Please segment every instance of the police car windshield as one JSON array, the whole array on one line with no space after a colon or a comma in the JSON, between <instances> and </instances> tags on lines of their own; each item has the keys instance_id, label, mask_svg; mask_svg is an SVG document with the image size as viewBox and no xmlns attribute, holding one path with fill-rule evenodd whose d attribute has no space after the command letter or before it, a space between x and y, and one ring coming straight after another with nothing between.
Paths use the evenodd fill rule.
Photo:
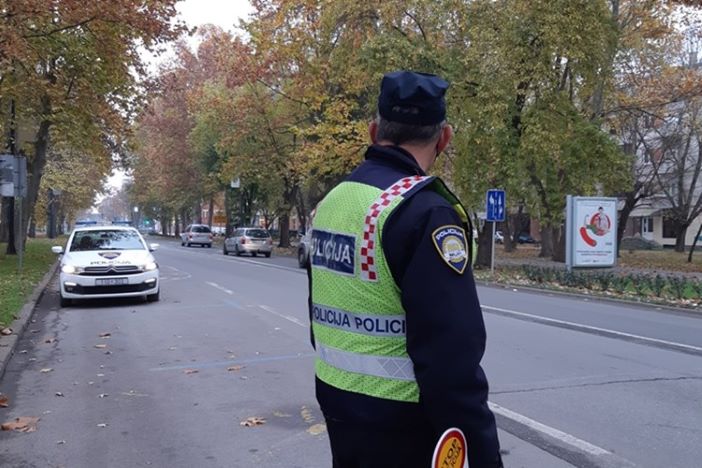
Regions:
<instances>
[{"instance_id":1,"label":"police car windshield","mask_svg":"<svg viewBox=\"0 0 702 468\"><path fill-rule=\"evenodd\" d=\"M90 231L77 231L74 236L70 246L70 251L88 251L121 250L143 250L145 247L136 231L126 230L92 230Z\"/></svg>"}]
</instances>

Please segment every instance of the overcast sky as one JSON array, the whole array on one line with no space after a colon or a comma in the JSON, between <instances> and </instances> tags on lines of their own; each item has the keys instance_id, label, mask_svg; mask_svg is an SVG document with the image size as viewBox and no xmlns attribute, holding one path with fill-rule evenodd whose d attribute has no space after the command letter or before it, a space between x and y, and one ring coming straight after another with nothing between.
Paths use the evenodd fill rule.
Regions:
<instances>
[{"instance_id":1,"label":"overcast sky","mask_svg":"<svg viewBox=\"0 0 702 468\"><path fill-rule=\"evenodd\" d=\"M232 30L238 23L240 19L246 19L248 15L252 12L252 8L248 0L185 0L177 3L177 9L182 19L186 21L187 25L191 27L209 23L217 25L226 30Z\"/></svg>"}]
</instances>

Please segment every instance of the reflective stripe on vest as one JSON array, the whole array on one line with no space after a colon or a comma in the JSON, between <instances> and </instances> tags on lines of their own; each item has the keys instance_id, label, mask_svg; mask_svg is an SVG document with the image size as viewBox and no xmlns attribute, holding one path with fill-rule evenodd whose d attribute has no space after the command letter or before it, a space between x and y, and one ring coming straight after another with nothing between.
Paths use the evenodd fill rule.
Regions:
<instances>
[{"instance_id":1,"label":"reflective stripe on vest","mask_svg":"<svg viewBox=\"0 0 702 468\"><path fill-rule=\"evenodd\" d=\"M372 336L395 337L404 337L406 334L406 324L405 315L389 315L367 314L355 312L351 312L336 308L329 307L321 304L313 304L313 319L316 323L345 331Z\"/></svg>"},{"instance_id":2,"label":"reflective stripe on vest","mask_svg":"<svg viewBox=\"0 0 702 468\"><path fill-rule=\"evenodd\" d=\"M366 355L348 352L329 347L318 343L317 347L319 358L326 363L336 368L349 372L366 375L395 380L408 381L415 381L413 366L411 359L402 357L387 357Z\"/></svg>"}]
</instances>

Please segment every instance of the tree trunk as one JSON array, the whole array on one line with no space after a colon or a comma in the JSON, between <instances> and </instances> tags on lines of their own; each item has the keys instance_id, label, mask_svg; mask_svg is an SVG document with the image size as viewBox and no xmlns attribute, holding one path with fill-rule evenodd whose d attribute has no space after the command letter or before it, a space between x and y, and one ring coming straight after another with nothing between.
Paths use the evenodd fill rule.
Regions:
<instances>
[{"instance_id":1,"label":"tree trunk","mask_svg":"<svg viewBox=\"0 0 702 468\"><path fill-rule=\"evenodd\" d=\"M57 231L58 235L62 235L65 234L64 230L64 226L66 219L66 214L62 212L61 211L58 217Z\"/></svg>"},{"instance_id":2,"label":"tree trunk","mask_svg":"<svg viewBox=\"0 0 702 468\"><path fill-rule=\"evenodd\" d=\"M213 222L213 218L214 212L213 214L214 206L214 197L210 196L208 208L208 221L207 225L211 227Z\"/></svg>"},{"instance_id":3,"label":"tree trunk","mask_svg":"<svg viewBox=\"0 0 702 468\"><path fill-rule=\"evenodd\" d=\"M195 208L195 215L194 220L195 218L195 223L200 224L202 224L202 206L201 201L198 201L195 205L194 210Z\"/></svg>"},{"instance_id":4,"label":"tree trunk","mask_svg":"<svg viewBox=\"0 0 702 468\"><path fill-rule=\"evenodd\" d=\"M289 213L285 212L280 217L279 225L280 229L280 236L279 247L285 248L290 247L289 222L289 217L290 219Z\"/></svg>"},{"instance_id":5,"label":"tree trunk","mask_svg":"<svg viewBox=\"0 0 702 468\"><path fill-rule=\"evenodd\" d=\"M45 119L40 122L35 138L34 147L34 156L31 161L27 162L28 181L27 196L24 200L23 209L23 214L21 222L22 236L21 243L25 243L29 219L33 216L35 207L37 201L44 169L47 161L47 153L49 142L49 133L51 121ZM41 114L45 116L50 115L51 109L50 101L48 96L44 95L41 99Z\"/></svg>"},{"instance_id":6,"label":"tree trunk","mask_svg":"<svg viewBox=\"0 0 702 468\"><path fill-rule=\"evenodd\" d=\"M696 247L697 242L702 234L702 223L700 223L700 226L693 240L693 242L689 252L688 259L687 258L688 263L692 263L693 254Z\"/></svg>"},{"instance_id":7,"label":"tree trunk","mask_svg":"<svg viewBox=\"0 0 702 468\"><path fill-rule=\"evenodd\" d=\"M565 263L566 238L565 233L565 229L563 225L551 229L552 237L552 243L553 247L552 260L558 262Z\"/></svg>"},{"instance_id":8,"label":"tree trunk","mask_svg":"<svg viewBox=\"0 0 702 468\"><path fill-rule=\"evenodd\" d=\"M554 253L553 238L552 236L553 232L551 227L547 226L542 226L540 231L541 235L541 249L539 257L544 258L549 258L553 257Z\"/></svg>"},{"instance_id":9,"label":"tree trunk","mask_svg":"<svg viewBox=\"0 0 702 468\"><path fill-rule=\"evenodd\" d=\"M15 198L9 198L10 201L8 205L7 213L6 218L6 222L8 230L8 235L6 251L6 255L17 255L16 242L16 233L15 223L16 219L15 212Z\"/></svg>"},{"instance_id":10,"label":"tree trunk","mask_svg":"<svg viewBox=\"0 0 702 468\"><path fill-rule=\"evenodd\" d=\"M503 237L504 251L509 253L510 252L515 252L517 244L513 240L513 236L512 232L514 229L514 224L513 215L507 215L505 218Z\"/></svg>"},{"instance_id":11,"label":"tree trunk","mask_svg":"<svg viewBox=\"0 0 702 468\"><path fill-rule=\"evenodd\" d=\"M617 229L617 254L619 257L620 253L621 241L622 241L627 222L631 213L640 199L630 193L626 196L624 205L622 209L619 214L618 224Z\"/></svg>"},{"instance_id":12,"label":"tree trunk","mask_svg":"<svg viewBox=\"0 0 702 468\"><path fill-rule=\"evenodd\" d=\"M679 224L681 225L676 225L676 235L675 252L685 252L685 241L688 225Z\"/></svg>"},{"instance_id":13,"label":"tree trunk","mask_svg":"<svg viewBox=\"0 0 702 468\"><path fill-rule=\"evenodd\" d=\"M492 243L490 239L492 232L492 227L491 223L485 222L481 230L479 230L477 242L478 244L475 265L476 267L485 268L490 268L491 254Z\"/></svg>"},{"instance_id":14,"label":"tree trunk","mask_svg":"<svg viewBox=\"0 0 702 468\"><path fill-rule=\"evenodd\" d=\"M300 236L307 231L307 212L304 197L301 189L298 193L298 203L296 207L297 214L300 226L298 230L298 235Z\"/></svg>"},{"instance_id":15,"label":"tree trunk","mask_svg":"<svg viewBox=\"0 0 702 468\"><path fill-rule=\"evenodd\" d=\"M176 235L178 235L186 228L188 224L191 224L188 219L188 215L187 214L186 209L181 209L180 214L179 222L176 222Z\"/></svg>"},{"instance_id":16,"label":"tree trunk","mask_svg":"<svg viewBox=\"0 0 702 468\"><path fill-rule=\"evenodd\" d=\"M225 227L225 237L231 237L233 231L232 227L233 221L233 215L232 204L234 200L233 194L231 188L227 187L225 190L225 199L224 203L225 207L225 216L226 220Z\"/></svg>"},{"instance_id":17,"label":"tree trunk","mask_svg":"<svg viewBox=\"0 0 702 468\"><path fill-rule=\"evenodd\" d=\"M520 203L517 213L511 216L512 226L512 230L510 234L511 240L515 250L516 250L519 244L518 241L519 235L526 229L529 224L529 216L524 214L524 205Z\"/></svg>"},{"instance_id":18,"label":"tree trunk","mask_svg":"<svg viewBox=\"0 0 702 468\"><path fill-rule=\"evenodd\" d=\"M169 213L163 213L159 220L161 224L161 233L164 237L169 235L171 221L171 217Z\"/></svg>"},{"instance_id":19,"label":"tree trunk","mask_svg":"<svg viewBox=\"0 0 702 468\"><path fill-rule=\"evenodd\" d=\"M7 242L9 237L9 224L7 221L7 213L10 208L10 204L11 198L7 197L2 197L2 206L0 210L0 243Z\"/></svg>"},{"instance_id":20,"label":"tree trunk","mask_svg":"<svg viewBox=\"0 0 702 468\"><path fill-rule=\"evenodd\" d=\"M29 227L28 237L32 238L36 238L36 222L33 216L30 222Z\"/></svg>"}]
</instances>

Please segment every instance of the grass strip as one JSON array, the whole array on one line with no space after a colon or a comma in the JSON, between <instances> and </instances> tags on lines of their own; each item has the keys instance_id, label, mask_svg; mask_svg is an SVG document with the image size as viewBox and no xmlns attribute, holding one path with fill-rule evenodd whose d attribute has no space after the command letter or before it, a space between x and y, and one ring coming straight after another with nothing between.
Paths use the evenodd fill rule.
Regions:
<instances>
[{"instance_id":1,"label":"grass strip","mask_svg":"<svg viewBox=\"0 0 702 468\"><path fill-rule=\"evenodd\" d=\"M15 318L35 287L40 281L56 260L57 256L51 252L50 246L62 244L62 240L38 238L28 239L23 259L23 270L20 276L18 269L18 255L5 255L7 245L0 242L0 326L8 326Z\"/></svg>"}]
</instances>

